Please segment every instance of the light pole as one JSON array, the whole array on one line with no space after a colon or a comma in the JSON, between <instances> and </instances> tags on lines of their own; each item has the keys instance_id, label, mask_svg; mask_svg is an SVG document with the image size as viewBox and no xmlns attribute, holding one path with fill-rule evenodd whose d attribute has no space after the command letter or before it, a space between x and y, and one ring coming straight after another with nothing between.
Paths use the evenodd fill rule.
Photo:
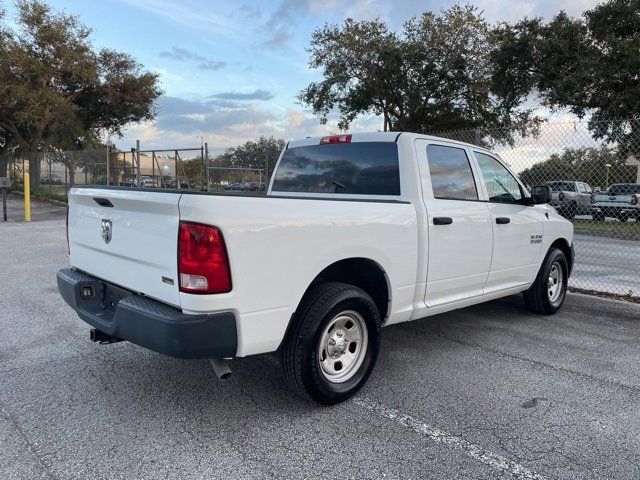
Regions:
<instances>
[{"instance_id":1,"label":"light pole","mask_svg":"<svg viewBox=\"0 0 640 480\"><path fill-rule=\"evenodd\" d=\"M111 149L114 144L109 138L106 143L106 185L108 186L110 182L110 163Z\"/></svg>"},{"instance_id":2,"label":"light pole","mask_svg":"<svg viewBox=\"0 0 640 480\"><path fill-rule=\"evenodd\" d=\"M609 178L609 171L611 167L611 164L605 164L606 171L605 190L608 190Z\"/></svg>"}]
</instances>

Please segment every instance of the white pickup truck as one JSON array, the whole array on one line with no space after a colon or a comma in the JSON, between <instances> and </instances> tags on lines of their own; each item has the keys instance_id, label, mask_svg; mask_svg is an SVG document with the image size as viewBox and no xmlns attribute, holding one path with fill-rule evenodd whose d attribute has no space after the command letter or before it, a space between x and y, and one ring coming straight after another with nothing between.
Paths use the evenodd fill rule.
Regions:
<instances>
[{"instance_id":1,"label":"white pickup truck","mask_svg":"<svg viewBox=\"0 0 640 480\"><path fill-rule=\"evenodd\" d=\"M534 312L551 315L562 306L573 261L573 226L547 205L552 192L547 186L533 187L530 193L497 155L476 146L418 134L384 132L309 138L289 142L280 156L265 197L116 187L75 187L69 192L68 236L70 268L61 269L56 277L62 298L92 327L91 339L105 343L122 339L177 358L209 358L220 377L226 365L222 360L277 351L280 355L286 378L304 397L329 405L349 398L368 380L378 356L381 326L418 319L521 292L527 305Z\"/></svg>"},{"instance_id":2,"label":"white pickup truck","mask_svg":"<svg viewBox=\"0 0 640 480\"><path fill-rule=\"evenodd\" d=\"M592 214L594 220L604 221L606 217L614 217L625 223L630 217L640 221L640 206L639 202L640 194L640 184L612 184L606 192L595 192L592 196Z\"/></svg>"}]
</instances>

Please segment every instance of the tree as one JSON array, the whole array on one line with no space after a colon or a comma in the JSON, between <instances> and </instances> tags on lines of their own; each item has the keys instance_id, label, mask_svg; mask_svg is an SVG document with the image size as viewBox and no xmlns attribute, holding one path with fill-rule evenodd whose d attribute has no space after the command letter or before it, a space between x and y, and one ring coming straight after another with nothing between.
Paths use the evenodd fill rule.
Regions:
<instances>
[{"instance_id":1,"label":"tree","mask_svg":"<svg viewBox=\"0 0 640 480\"><path fill-rule=\"evenodd\" d=\"M640 75L640 0L610 0L584 13L580 19L572 19L562 12L546 24L540 19L527 19L513 25L503 24L496 31L500 47L494 51L495 77L502 79L504 89L509 87L521 94L529 92L537 94L548 107L555 108L567 108L579 118L588 117L590 129L595 137L619 145L621 155L635 154L640 157Z\"/></svg>"},{"instance_id":2,"label":"tree","mask_svg":"<svg viewBox=\"0 0 640 480\"><path fill-rule=\"evenodd\" d=\"M203 170L203 158L199 155L194 158L181 161L179 165L179 177L183 177L193 182L200 182L204 173Z\"/></svg>"},{"instance_id":3,"label":"tree","mask_svg":"<svg viewBox=\"0 0 640 480\"><path fill-rule=\"evenodd\" d=\"M0 15L0 129L11 137L11 141L24 153L45 152L52 148L83 148L94 146L102 134L120 135L128 123L155 118L154 102L160 94L157 75L143 71L141 66L127 54L107 49L97 51L92 47L90 39L91 30L80 23L77 17L55 12L46 4L38 0L19 0L16 4L18 14L14 28ZM29 163L34 188L39 181L39 160ZM69 174L72 179L76 165L68 163Z\"/></svg>"},{"instance_id":4,"label":"tree","mask_svg":"<svg viewBox=\"0 0 640 480\"><path fill-rule=\"evenodd\" d=\"M441 130L487 128L494 140L511 142L515 132L524 134L537 124L532 111L519 107L525 97L493 81L491 55L496 46L491 28L474 6L454 6L438 15L427 12L406 22L401 33L390 31L387 25L379 20L363 21L345 20L343 26L326 25L313 33L309 50L311 68L322 69L324 80L310 83L298 96L300 103L311 106L324 124L336 107L340 115L338 126L345 131L358 115L373 114L383 116L383 129L427 133Z\"/></svg>"},{"instance_id":5,"label":"tree","mask_svg":"<svg viewBox=\"0 0 640 480\"><path fill-rule=\"evenodd\" d=\"M262 169L264 172L266 155L268 155L268 179L272 174L278 157L285 145L285 140L278 138L261 136L257 141L250 140L237 147L233 147L228 149L221 155L212 160L212 166L218 167L247 169L236 173L232 171L217 170L212 171L213 176L212 181L219 181L224 178L227 179L231 178L235 181L243 181L249 178L257 180L260 176L257 171L255 175L251 175L249 169Z\"/></svg>"},{"instance_id":6,"label":"tree","mask_svg":"<svg viewBox=\"0 0 640 480\"><path fill-rule=\"evenodd\" d=\"M636 167L625 165L625 158L619 155L615 149L604 147L598 149L594 148L566 149L560 154L554 154L544 161L536 164L520 173L519 177L526 184L531 186L543 184L548 181L557 180L572 180L586 182L592 186L606 188L605 181L606 169L605 165L611 165L610 169L609 184L616 183L632 183L636 177Z\"/></svg>"}]
</instances>

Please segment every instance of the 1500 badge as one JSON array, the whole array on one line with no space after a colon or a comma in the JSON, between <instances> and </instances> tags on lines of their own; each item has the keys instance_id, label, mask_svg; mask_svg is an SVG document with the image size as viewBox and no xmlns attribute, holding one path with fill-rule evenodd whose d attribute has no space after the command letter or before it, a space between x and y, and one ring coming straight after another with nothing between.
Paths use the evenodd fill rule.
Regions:
<instances>
[{"instance_id":1,"label":"1500 badge","mask_svg":"<svg viewBox=\"0 0 640 480\"><path fill-rule=\"evenodd\" d=\"M533 244L537 244L542 243L542 241L543 235L531 235L530 238L530 243Z\"/></svg>"}]
</instances>

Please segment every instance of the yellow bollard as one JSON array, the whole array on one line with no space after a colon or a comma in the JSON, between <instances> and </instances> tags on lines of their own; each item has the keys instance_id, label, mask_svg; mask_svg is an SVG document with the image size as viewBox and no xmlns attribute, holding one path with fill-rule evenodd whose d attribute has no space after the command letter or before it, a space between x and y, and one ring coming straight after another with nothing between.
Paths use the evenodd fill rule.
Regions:
<instances>
[{"instance_id":1,"label":"yellow bollard","mask_svg":"<svg viewBox=\"0 0 640 480\"><path fill-rule=\"evenodd\" d=\"M23 177L24 189L24 215L25 221L30 222L31 220L30 197L30 178L29 173L25 172Z\"/></svg>"}]
</instances>

